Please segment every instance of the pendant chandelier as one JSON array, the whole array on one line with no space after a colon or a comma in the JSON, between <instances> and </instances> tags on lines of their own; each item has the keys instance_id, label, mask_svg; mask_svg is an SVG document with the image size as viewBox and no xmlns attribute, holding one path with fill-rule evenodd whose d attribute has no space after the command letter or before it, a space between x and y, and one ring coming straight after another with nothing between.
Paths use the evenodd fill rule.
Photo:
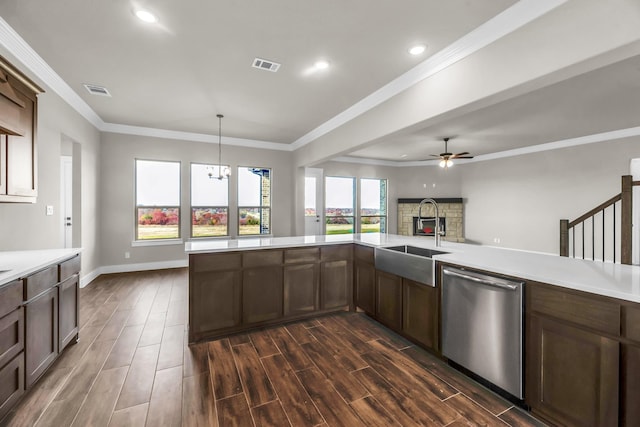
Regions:
<instances>
[{"instance_id":1,"label":"pendant chandelier","mask_svg":"<svg viewBox=\"0 0 640 427\"><path fill-rule=\"evenodd\" d=\"M214 175L214 168L208 168L209 170L208 175L211 179L215 178L219 180L225 179L229 177L231 173L230 168L222 165L221 154L221 121L224 116L221 114L216 114L219 122L218 143L218 165L217 163L218 171L218 176Z\"/></svg>"}]
</instances>

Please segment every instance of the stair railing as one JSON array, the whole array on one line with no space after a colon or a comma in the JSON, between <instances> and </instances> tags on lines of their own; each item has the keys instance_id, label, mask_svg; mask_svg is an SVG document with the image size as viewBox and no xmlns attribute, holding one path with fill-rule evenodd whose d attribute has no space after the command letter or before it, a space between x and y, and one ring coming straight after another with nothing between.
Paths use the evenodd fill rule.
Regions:
<instances>
[{"instance_id":1,"label":"stair railing","mask_svg":"<svg viewBox=\"0 0 640 427\"><path fill-rule=\"evenodd\" d=\"M585 247L585 242L591 237L591 259L596 260L596 237L599 237L599 241L602 245L601 260L606 261L606 249L608 245L611 249L612 261L624 264L632 264L632 189L634 185L640 185L640 181L633 181L631 175L622 176L621 192L613 197L572 221L564 219L560 221L560 256L587 259L588 247ZM618 217L616 208L620 209L620 222L619 226L620 232L620 241L616 242L617 232L616 221ZM581 250L576 256L576 234L581 242ZM610 233L606 233L607 227L607 214L611 214ZM597 215L601 215L601 224L596 231L596 219Z\"/></svg>"}]
</instances>

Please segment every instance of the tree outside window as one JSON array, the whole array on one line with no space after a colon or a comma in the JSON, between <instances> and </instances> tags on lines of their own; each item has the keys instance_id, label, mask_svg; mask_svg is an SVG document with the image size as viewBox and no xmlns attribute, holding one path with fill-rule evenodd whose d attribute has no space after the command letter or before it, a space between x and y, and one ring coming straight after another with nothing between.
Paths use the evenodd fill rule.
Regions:
<instances>
[{"instance_id":1,"label":"tree outside window","mask_svg":"<svg viewBox=\"0 0 640 427\"><path fill-rule=\"evenodd\" d=\"M354 210L355 178L351 177L333 177L329 176L325 178L325 210L326 234L350 234L354 233Z\"/></svg>"},{"instance_id":2,"label":"tree outside window","mask_svg":"<svg viewBox=\"0 0 640 427\"><path fill-rule=\"evenodd\" d=\"M387 180L383 179L370 179L364 178L360 180L360 233L366 233L373 232L386 233L387 209Z\"/></svg>"},{"instance_id":3,"label":"tree outside window","mask_svg":"<svg viewBox=\"0 0 640 427\"><path fill-rule=\"evenodd\" d=\"M135 167L136 183L136 240L149 240L172 239L180 238L180 162L140 160L136 159Z\"/></svg>"},{"instance_id":4,"label":"tree outside window","mask_svg":"<svg viewBox=\"0 0 640 427\"><path fill-rule=\"evenodd\" d=\"M229 179L218 179L220 166L216 165L199 164L193 163L191 166L191 237L195 238L202 237L207 237L228 236L228 205ZM223 165L222 168L228 167Z\"/></svg>"}]
</instances>

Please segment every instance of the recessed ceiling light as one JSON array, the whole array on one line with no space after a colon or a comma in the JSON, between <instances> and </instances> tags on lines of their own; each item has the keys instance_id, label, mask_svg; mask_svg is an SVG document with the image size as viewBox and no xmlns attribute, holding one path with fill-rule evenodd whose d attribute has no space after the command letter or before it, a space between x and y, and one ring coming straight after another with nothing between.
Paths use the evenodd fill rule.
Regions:
<instances>
[{"instance_id":1,"label":"recessed ceiling light","mask_svg":"<svg viewBox=\"0 0 640 427\"><path fill-rule=\"evenodd\" d=\"M328 68L329 66L329 62L325 60L319 60L314 63L314 67L319 70L323 70Z\"/></svg>"},{"instance_id":2,"label":"recessed ceiling light","mask_svg":"<svg viewBox=\"0 0 640 427\"><path fill-rule=\"evenodd\" d=\"M407 154L403 154L399 157L402 158L406 158L407 156Z\"/></svg>"},{"instance_id":3,"label":"recessed ceiling light","mask_svg":"<svg viewBox=\"0 0 640 427\"><path fill-rule=\"evenodd\" d=\"M421 45L417 45L410 48L408 51L411 55L419 55L423 53L426 49L426 45L422 44Z\"/></svg>"},{"instance_id":4,"label":"recessed ceiling light","mask_svg":"<svg viewBox=\"0 0 640 427\"><path fill-rule=\"evenodd\" d=\"M147 23L153 23L157 22L157 17L150 12L145 10L135 10L135 15L141 20Z\"/></svg>"}]
</instances>

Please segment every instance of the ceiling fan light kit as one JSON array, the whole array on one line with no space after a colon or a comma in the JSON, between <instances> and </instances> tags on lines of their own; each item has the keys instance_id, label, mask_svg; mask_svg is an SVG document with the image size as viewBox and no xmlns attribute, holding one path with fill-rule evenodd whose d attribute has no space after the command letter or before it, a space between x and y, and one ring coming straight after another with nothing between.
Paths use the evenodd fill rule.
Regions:
<instances>
[{"instance_id":1,"label":"ceiling fan light kit","mask_svg":"<svg viewBox=\"0 0 640 427\"><path fill-rule=\"evenodd\" d=\"M439 166L446 169L454 165L453 159L470 159L474 156L469 156L469 152L463 152L455 154L448 152L448 141L451 139L448 137L443 138L445 144L445 148L444 152L437 155L430 155L440 159Z\"/></svg>"}]
</instances>

